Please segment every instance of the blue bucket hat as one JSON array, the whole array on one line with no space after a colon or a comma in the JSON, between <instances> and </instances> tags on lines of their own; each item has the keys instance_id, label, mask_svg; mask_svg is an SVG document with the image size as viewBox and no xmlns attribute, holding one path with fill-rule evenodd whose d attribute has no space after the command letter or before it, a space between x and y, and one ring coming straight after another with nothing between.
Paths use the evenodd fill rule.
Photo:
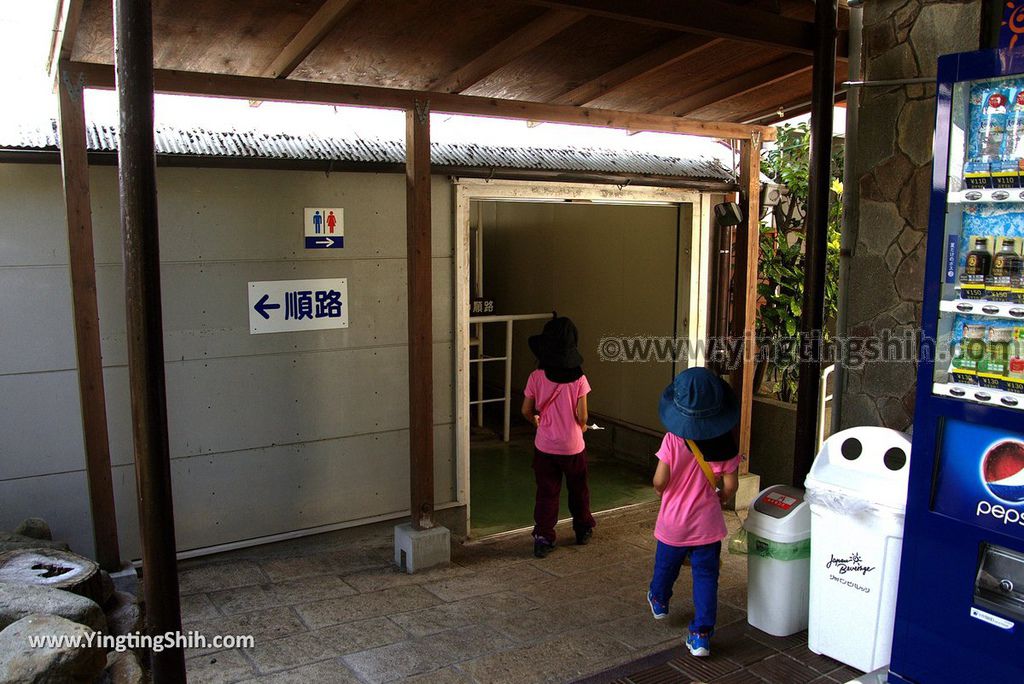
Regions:
<instances>
[{"instance_id":1,"label":"blue bucket hat","mask_svg":"<svg viewBox=\"0 0 1024 684\"><path fill-rule=\"evenodd\" d=\"M702 440L715 438L729 432L739 421L738 402L730 387L721 379L706 368L694 367L681 372L667 388L660 399L659 412L662 423L669 432L685 439Z\"/></svg>"}]
</instances>

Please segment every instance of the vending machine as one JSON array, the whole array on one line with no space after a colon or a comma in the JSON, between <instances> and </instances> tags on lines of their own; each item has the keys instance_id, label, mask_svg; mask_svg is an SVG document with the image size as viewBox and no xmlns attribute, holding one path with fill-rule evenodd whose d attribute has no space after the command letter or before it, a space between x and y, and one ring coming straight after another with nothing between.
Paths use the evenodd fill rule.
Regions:
<instances>
[{"instance_id":1,"label":"vending machine","mask_svg":"<svg viewBox=\"0 0 1024 684\"><path fill-rule=\"evenodd\" d=\"M908 502L889 681L910 684L977 682L1024 682L1024 257L1024 48L947 55L939 59L936 122L921 343Z\"/></svg>"}]
</instances>

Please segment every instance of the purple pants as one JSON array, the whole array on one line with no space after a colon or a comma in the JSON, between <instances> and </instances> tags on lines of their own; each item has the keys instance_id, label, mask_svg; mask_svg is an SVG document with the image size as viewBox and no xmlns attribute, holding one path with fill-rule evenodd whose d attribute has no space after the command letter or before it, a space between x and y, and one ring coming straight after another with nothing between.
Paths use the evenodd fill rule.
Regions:
<instances>
[{"instance_id":1,"label":"purple pants","mask_svg":"<svg viewBox=\"0 0 1024 684\"><path fill-rule=\"evenodd\" d=\"M548 454L535 448L533 463L537 488L534 514L535 524L533 535L554 544L556 539L555 526L558 519L562 478L564 474L568 493L568 502L573 521L573 528L577 533L586 531L596 525L590 509L590 495L587 480L587 459L585 450L573 455Z\"/></svg>"}]
</instances>

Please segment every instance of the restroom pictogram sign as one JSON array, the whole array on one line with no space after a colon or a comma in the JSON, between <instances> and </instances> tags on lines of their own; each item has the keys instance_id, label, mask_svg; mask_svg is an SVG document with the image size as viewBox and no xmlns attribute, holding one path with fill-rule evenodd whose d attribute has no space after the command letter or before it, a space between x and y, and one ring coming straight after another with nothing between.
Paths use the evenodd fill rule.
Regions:
<instances>
[{"instance_id":1,"label":"restroom pictogram sign","mask_svg":"<svg viewBox=\"0 0 1024 684\"><path fill-rule=\"evenodd\" d=\"M306 249L331 249L344 247L344 208L308 208L304 209L304 241Z\"/></svg>"}]
</instances>

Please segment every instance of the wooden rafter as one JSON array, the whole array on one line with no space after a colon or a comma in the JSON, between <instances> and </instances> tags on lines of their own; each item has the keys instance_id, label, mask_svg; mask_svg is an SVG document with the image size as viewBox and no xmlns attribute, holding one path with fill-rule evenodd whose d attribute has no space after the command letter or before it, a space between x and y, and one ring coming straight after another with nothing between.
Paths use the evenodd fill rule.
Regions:
<instances>
[{"instance_id":1,"label":"wooden rafter","mask_svg":"<svg viewBox=\"0 0 1024 684\"><path fill-rule=\"evenodd\" d=\"M745 121L748 125L759 125L757 122L773 119L779 120L793 118L810 112L811 102L806 97L776 107L771 109L766 109L749 116ZM841 86L837 84L834 99L835 103L846 99L846 91Z\"/></svg>"},{"instance_id":2,"label":"wooden rafter","mask_svg":"<svg viewBox=\"0 0 1024 684\"><path fill-rule=\"evenodd\" d=\"M57 77L59 64L70 59L84 4L84 0L61 0L57 7L57 11L55 15L53 31L47 65L47 71L53 79Z\"/></svg>"},{"instance_id":3,"label":"wooden rafter","mask_svg":"<svg viewBox=\"0 0 1024 684\"><path fill-rule=\"evenodd\" d=\"M409 110L418 102L428 102L433 112L461 114L627 129L657 131L726 139L747 139L756 133L766 140L774 139L774 129L740 124L701 121L631 112L412 90L365 86L167 70L154 70L155 90L162 93L261 100L372 107ZM84 74L87 86L104 89L114 89L114 69L108 65L75 62L72 66Z\"/></svg>"},{"instance_id":4,"label":"wooden rafter","mask_svg":"<svg viewBox=\"0 0 1024 684\"><path fill-rule=\"evenodd\" d=\"M429 90L450 93L460 93L486 78L497 70L545 42L586 17L586 13L556 9L547 11L490 48L467 64L431 84Z\"/></svg>"},{"instance_id":5,"label":"wooden rafter","mask_svg":"<svg viewBox=\"0 0 1024 684\"><path fill-rule=\"evenodd\" d=\"M669 3L662 0L635 0L625 3L620 0L522 0L530 3L552 8L581 11L606 18L715 37L760 44L806 54L813 54L813 23L786 17L770 12L734 5L718 0L675 0Z\"/></svg>"},{"instance_id":6,"label":"wooden rafter","mask_svg":"<svg viewBox=\"0 0 1024 684\"><path fill-rule=\"evenodd\" d=\"M292 73L355 4L357 0L326 0L323 4L281 51L268 67L262 72L263 76L270 78L285 78Z\"/></svg>"},{"instance_id":7,"label":"wooden rafter","mask_svg":"<svg viewBox=\"0 0 1024 684\"><path fill-rule=\"evenodd\" d=\"M641 79L656 71L674 64L701 51L722 43L722 39L703 36L683 35L641 55L595 78L552 100L551 104L584 106L631 82Z\"/></svg>"},{"instance_id":8,"label":"wooden rafter","mask_svg":"<svg viewBox=\"0 0 1024 684\"><path fill-rule=\"evenodd\" d=\"M771 85L790 77L810 70L812 66L808 57L801 55L790 55L694 93L676 102L652 112L659 115L678 116L685 116L714 103L744 95L759 88Z\"/></svg>"}]
</instances>

